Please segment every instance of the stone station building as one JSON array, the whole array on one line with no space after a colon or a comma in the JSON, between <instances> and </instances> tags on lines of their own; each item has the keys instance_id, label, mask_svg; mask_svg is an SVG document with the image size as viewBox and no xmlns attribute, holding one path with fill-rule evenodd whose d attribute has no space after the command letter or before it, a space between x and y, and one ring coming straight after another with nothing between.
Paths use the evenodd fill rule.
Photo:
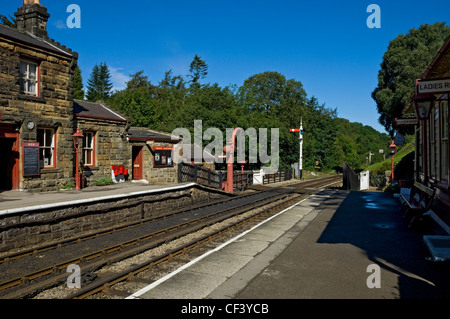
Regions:
<instances>
[{"instance_id":1,"label":"stone station building","mask_svg":"<svg viewBox=\"0 0 450 319\"><path fill-rule=\"evenodd\" d=\"M25 1L15 14L17 21L17 30L0 24L0 155L0 190L56 191L65 186L74 184L75 168L75 150L72 136L78 128L84 136L82 143L79 147L80 175L82 175L82 186L91 186L94 181L104 178L111 178L116 181L135 180L158 184L166 184L177 183L177 167L173 163L172 152L174 144L180 142L171 140L170 134L154 131L144 128L131 128L128 119L101 102L93 103L73 99L73 77L79 54L48 37L46 26L50 16L46 8L37 1Z\"/></svg>"},{"instance_id":2,"label":"stone station building","mask_svg":"<svg viewBox=\"0 0 450 319\"><path fill-rule=\"evenodd\" d=\"M73 75L77 62L78 54L49 38L46 31L46 26L49 15L45 7L39 4L23 5L15 14L17 18L17 30L0 25L0 151L2 155L0 161L0 189L55 190L60 184L69 183L73 178L73 148L72 135L74 131L73 108ZM36 143L39 155L32 160ZM25 159L25 151L31 160Z\"/></svg>"}]
</instances>

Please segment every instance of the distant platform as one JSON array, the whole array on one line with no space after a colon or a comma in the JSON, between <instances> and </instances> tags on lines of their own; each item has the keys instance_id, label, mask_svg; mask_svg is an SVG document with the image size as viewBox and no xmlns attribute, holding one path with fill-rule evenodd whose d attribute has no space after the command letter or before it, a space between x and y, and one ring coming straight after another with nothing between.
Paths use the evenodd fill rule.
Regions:
<instances>
[{"instance_id":1,"label":"distant platform","mask_svg":"<svg viewBox=\"0 0 450 319\"><path fill-rule=\"evenodd\" d=\"M164 185L156 185L140 183L121 183L107 186L96 186L83 189L79 191L71 190L63 190L55 192L47 192L35 193L24 191L8 191L0 193L0 216L43 209L54 208L70 205L76 205L104 200L123 198L131 196L148 194L157 192L188 188L194 186L196 183L188 183Z\"/></svg>"}]
</instances>

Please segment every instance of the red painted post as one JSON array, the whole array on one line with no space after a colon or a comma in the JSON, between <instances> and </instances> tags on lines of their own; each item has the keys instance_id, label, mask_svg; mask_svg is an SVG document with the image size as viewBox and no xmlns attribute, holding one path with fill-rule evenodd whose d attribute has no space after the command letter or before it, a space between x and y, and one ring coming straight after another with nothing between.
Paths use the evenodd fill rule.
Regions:
<instances>
[{"instance_id":1,"label":"red painted post","mask_svg":"<svg viewBox=\"0 0 450 319\"><path fill-rule=\"evenodd\" d=\"M233 193L233 167L234 159L235 141L236 135L239 130L243 130L240 128L235 128L233 132L231 140L227 142L227 144L224 148L225 153L226 151L227 171L227 180L225 190L227 192Z\"/></svg>"},{"instance_id":2,"label":"red painted post","mask_svg":"<svg viewBox=\"0 0 450 319\"><path fill-rule=\"evenodd\" d=\"M78 128L75 134L73 134L73 140L75 149L76 157L76 163L75 182L75 190L80 190L80 184L79 165L79 152L78 147L80 143L80 139L84 138L84 135L80 132Z\"/></svg>"}]
</instances>

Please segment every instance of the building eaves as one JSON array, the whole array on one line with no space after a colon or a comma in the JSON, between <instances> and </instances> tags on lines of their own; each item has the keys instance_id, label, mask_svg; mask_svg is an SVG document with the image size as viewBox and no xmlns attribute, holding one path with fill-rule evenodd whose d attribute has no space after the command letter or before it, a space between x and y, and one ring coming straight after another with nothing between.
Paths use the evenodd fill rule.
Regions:
<instances>
[{"instance_id":1,"label":"building eaves","mask_svg":"<svg viewBox=\"0 0 450 319\"><path fill-rule=\"evenodd\" d=\"M0 25L0 38L2 37L8 40L20 43L26 45L52 52L61 55L65 56L69 58L78 58L78 53L73 51L69 48L52 39L48 38L40 38L35 36L28 32L21 32L17 30L4 25Z\"/></svg>"},{"instance_id":2,"label":"building eaves","mask_svg":"<svg viewBox=\"0 0 450 319\"><path fill-rule=\"evenodd\" d=\"M172 137L171 133L162 132L140 127L131 127L128 132L128 136L131 142L132 141L142 141L144 142L149 141L162 142L173 143L177 143L181 141L181 140Z\"/></svg>"},{"instance_id":3,"label":"building eaves","mask_svg":"<svg viewBox=\"0 0 450 319\"><path fill-rule=\"evenodd\" d=\"M101 103L96 103L85 101L78 100L74 100L73 107L73 112L76 117L96 119L102 120L106 120L126 123L128 120L123 116L112 110L106 106Z\"/></svg>"}]
</instances>

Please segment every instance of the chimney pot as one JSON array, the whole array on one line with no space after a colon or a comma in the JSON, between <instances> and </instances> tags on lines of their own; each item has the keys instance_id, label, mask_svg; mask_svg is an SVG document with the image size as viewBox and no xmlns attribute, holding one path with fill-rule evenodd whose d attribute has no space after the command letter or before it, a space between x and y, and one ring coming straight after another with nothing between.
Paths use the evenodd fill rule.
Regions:
<instances>
[{"instance_id":1,"label":"chimney pot","mask_svg":"<svg viewBox=\"0 0 450 319\"><path fill-rule=\"evenodd\" d=\"M19 8L15 14L17 21L17 27L19 31L27 31L38 37L45 38L47 37L47 22L50 16L47 12L47 8L40 4L40 0L23 0L23 6Z\"/></svg>"}]
</instances>

